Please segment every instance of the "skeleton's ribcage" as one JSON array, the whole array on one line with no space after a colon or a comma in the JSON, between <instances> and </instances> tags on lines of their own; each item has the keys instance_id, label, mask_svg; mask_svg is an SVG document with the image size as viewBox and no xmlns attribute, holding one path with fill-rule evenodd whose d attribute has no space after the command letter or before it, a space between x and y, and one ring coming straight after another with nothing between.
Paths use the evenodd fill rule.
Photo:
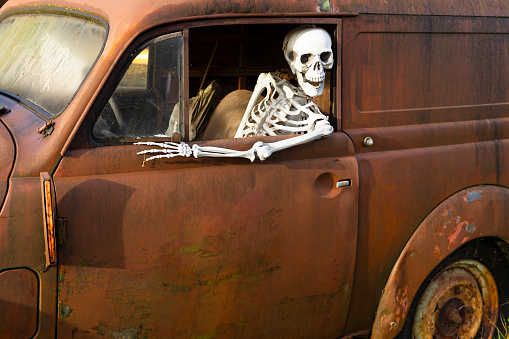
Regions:
<instances>
[{"instance_id":1,"label":"skeleton's ribcage","mask_svg":"<svg viewBox=\"0 0 509 339\"><path fill-rule=\"evenodd\" d=\"M306 134L314 130L317 122L321 120L327 121L327 117L321 113L315 103L297 92L293 93L292 98L288 98L282 87L293 88L286 80L282 80L271 74L257 84L253 96L258 96L255 101L258 101L262 91L268 94L252 108L251 112L245 112L248 116L243 120L245 125L239 127L240 134L239 137L246 137L270 135Z\"/></svg>"}]
</instances>

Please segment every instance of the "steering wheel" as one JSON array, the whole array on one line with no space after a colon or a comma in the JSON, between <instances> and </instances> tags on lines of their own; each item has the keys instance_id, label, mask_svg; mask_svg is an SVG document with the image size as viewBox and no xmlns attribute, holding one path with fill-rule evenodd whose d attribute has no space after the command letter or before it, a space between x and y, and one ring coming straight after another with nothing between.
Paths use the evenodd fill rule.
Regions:
<instances>
[{"instance_id":1,"label":"steering wheel","mask_svg":"<svg viewBox=\"0 0 509 339\"><path fill-rule=\"evenodd\" d=\"M123 133L127 127L122 113L119 105L117 100L115 98L113 94L108 101L108 103L110 106L113 112L119 126L121 133Z\"/></svg>"}]
</instances>

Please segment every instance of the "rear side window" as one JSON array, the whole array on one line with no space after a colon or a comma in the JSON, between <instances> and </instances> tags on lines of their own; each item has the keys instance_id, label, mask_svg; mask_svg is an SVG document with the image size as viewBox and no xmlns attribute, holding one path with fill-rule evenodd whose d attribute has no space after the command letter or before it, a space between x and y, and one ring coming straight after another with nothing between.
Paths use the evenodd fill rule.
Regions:
<instances>
[{"instance_id":1,"label":"rear side window","mask_svg":"<svg viewBox=\"0 0 509 339\"><path fill-rule=\"evenodd\" d=\"M66 108L95 62L101 51L107 35L107 29L103 23L92 18L74 13L71 17L67 11L61 14L18 14L7 17L0 22L0 83L0 89L16 95L38 106L48 113L49 118L56 116Z\"/></svg>"}]
</instances>

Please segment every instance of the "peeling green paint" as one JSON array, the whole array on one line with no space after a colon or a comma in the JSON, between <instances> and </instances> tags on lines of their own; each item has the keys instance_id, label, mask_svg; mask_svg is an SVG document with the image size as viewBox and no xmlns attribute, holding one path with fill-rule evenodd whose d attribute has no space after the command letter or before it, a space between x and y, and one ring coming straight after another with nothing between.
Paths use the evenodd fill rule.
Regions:
<instances>
[{"instance_id":1,"label":"peeling green paint","mask_svg":"<svg viewBox=\"0 0 509 339\"><path fill-rule=\"evenodd\" d=\"M244 317L241 317L236 323L236 324L238 328L242 328L246 326L247 326L248 322L247 321Z\"/></svg>"},{"instance_id":2,"label":"peeling green paint","mask_svg":"<svg viewBox=\"0 0 509 339\"><path fill-rule=\"evenodd\" d=\"M198 294L198 299L201 299L215 296L215 293L210 291L199 295Z\"/></svg>"},{"instance_id":3,"label":"peeling green paint","mask_svg":"<svg viewBox=\"0 0 509 339\"><path fill-rule=\"evenodd\" d=\"M141 324L139 327L135 327L135 326L120 330L121 331L113 331L111 332L111 336L116 339L138 339L140 335L142 332L143 327Z\"/></svg>"},{"instance_id":4,"label":"peeling green paint","mask_svg":"<svg viewBox=\"0 0 509 339\"><path fill-rule=\"evenodd\" d=\"M474 232L476 228L475 227L475 222L471 223L473 224L468 224L467 222L466 228L465 228L467 232L471 234L472 233Z\"/></svg>"},{"instance_id":5,"label":"peeling green paint","mask_svg":"<svg viewBox=\"0 0 509 339\"><path fill-rule=\"evenodd\" d=\"M468 203L470 203L482 198L482 191L476 191L472 192L469 192L467 196L466 201Z\"/></svg>"},{"instance_id":6,"label":"peeling green paint","mask_svg":"<svg viewBox=\"0 0 509 339\"><path fill-rule=\"evenodd\" d=\"M203 254L201 256L202 258L206 258L210 257L219 256L220 254L218 253L206 251L203 251Z\"/></svg>"},{"instance_id":7,"label":"peeling green paint","mask_svg":"<svg viewBox=\"0 0 509 339\"><path fill-rule=\"evenodd\" d=\"M183 292L189 292L192 288L192 286L188 286L181 284L162 283L161 282L161 286L169 288L170 292L170 293Z\"/></svg>"},{"instance_id":8,"label":"peeling green paint","mask_svg":"<svg viewBox=\"0 0 509 339\"><path fill-rule=\"evenodd\" d=\"M196 243L192 245L187 247L182 248L178 250L178 254L187 254L196 253L202 251L202 244L200 244Z\"/></svg>"},{"instance_id":9,"label":"peeling green paint","mask_svg":"<svg viewBox=\"0 0 509 339\"><path fill-rule=\"evenodd\" d=\"M331 12L331 8L330 1L328 0L317 0L318 5L320 9L320 12Z\"/></svg>"},{"instance_id":10,"label":"peeling green paint","mask_svg":"<svg viewBox=\"0 0 509 339\"><path fill-rule=\"evenodd\" d=\"M228 240L234 237L235 237L235 233L230 229L226 231L225 230L224 235L223 233L225 239Z\"/></svg>"},{"instance_id":11,"label":"peeling green paint","mask_svg":"<svg viewBox=\"0 0 509 339\"><path fill-rule=\"evenodd\" d=\"M211 339L215 338L215 334L213 333L208 332L206 333L191 337L193 338L191 339Z\"/></svg>"},{"instance_id":12,"label":"peeling green paint","mask_svg":"<svg viewBox=\"0 0 509 339\"><path fill-rule=\"evenodd\" d=\"M104 324L100 324L97 326L91 328L96 331L98 335L103 336L107 335L106 334L106 326Z\"/></svg>"},{"instance_id":13,"label":"peeling green paint","mask_svg":"<svg viewBox=\"0 0 509 339\"><path fill-rule=\"evenodd\" d=\"M60 313L60 317L66 319L64 318L68 318L72 312L72 310L69 306L62 303L59 304Z\"/></svg>"}]
</instances>

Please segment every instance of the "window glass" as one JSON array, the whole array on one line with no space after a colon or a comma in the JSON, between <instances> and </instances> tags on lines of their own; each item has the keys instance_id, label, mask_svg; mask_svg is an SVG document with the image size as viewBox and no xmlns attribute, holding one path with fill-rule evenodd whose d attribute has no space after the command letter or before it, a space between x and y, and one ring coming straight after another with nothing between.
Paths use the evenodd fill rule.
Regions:
<instances>
[{"instance_id":1,"label":"window glass","mask_svg":"<svg viewBox=\"0 0 509 339\"><path fill-rule=\"evenodd\" d=\"M107 34L106 28L98 22L84 16L68 16L53 14L20 14L7 17L0 22L0 89L13 93L35 104L45 110L52 117L56 116L66 108L82 82L90 70L102 49Z\"/></svg>"},{"instance_id":2,"label":"window glass","mask_svg":"<svg viewBox=\"0 0 509 339\"><path fill-rule=\"evenodd\" d=\"M119 82L119 87L124 88L137 88L144 89L147 87L148 69L148 63L149 49L147 48L137 55L133 61L124 75L120 83Z\"/></svg>"},{"instance_id":3,"label":"window glass","mask_svg":"<svg viewBox=\"0 0 509 339\"><path fill-rule=\"evenodd\" d=\"M183 108L180 104L182 96L182 51L183 41L181 33L175 33L151 40L131 62L118 85L102 111L93 128L93 137L99 141L129 141L135 139L171 136L175 131L184 137L184 129L182 116Z\"/></svg>"}]
</instances>

